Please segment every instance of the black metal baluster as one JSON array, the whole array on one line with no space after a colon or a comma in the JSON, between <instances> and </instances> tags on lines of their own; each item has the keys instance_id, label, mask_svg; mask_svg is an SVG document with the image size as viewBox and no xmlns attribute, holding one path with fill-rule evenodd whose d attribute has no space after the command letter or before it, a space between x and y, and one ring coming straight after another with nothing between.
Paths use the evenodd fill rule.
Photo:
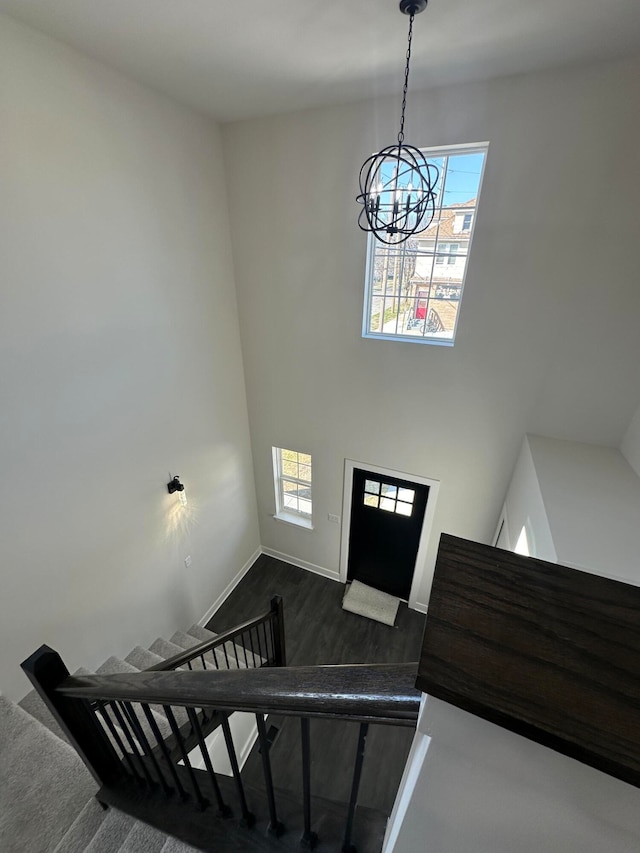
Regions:
<instances>
[{"instance_id":1,"label":"black metal baluster","mask_svg":"<svg viewBox=\"0 0 640 853\"><path fill-rule=\"evenodd\" d=\"M269 660L269 665L273 666L276 662L276 646L274 630L274 621L272 615L269 620L269 624L271 640Z\"/></svg>"},{"instance_id":2,"label":"black metal baluster","mask_svg":"<svg viewBox=\"0 0 640 853\"><path fill-rule=\"evenodd\" d=\"M187 661L187 666L190 671L193 671L193 669L191 661L189 661L191 660Z\"/></svg>"},{"instance_id":3,"label":"black metal baluster","mask_svg":"<svg viewBox=\"0 0 640 853\"><path fill-rule=\"evenodd\" d=\"M263 661L261 664L261 666L268 664L269 653L268 648L268 641L267 637L266 626L263 621L262 625L265 642L265 653L263 656Z\"/></svg>"},{"instance_id":4,"label":"black metal baluster","mask_svg":"<svg viewBox=\"0 0 640 853\"><path fill-rule=\"evenodd\" d=\"M141 705L156 739L180 797L184 800L188 799L188 795L181 783L170 755L169 751L156 723L150 708L145 704Z\"/></svg>"},{"instance_id":5,"label":"black metal baluster","mask_svg":"<svg viewBox=\"0 0 640 853\"><path fill-rule=\"evenodd\" d=\"M191 722L192 728L198 739L200 749L210 780L218 806L218 816L225 819L232 816L232 809L224 802L207 747L206 743L202 730L198 721L195 709L191 708L187 708L187 713Z\"/></svg>"},{"instance_id":6,"label":"black metal baluster","mask_svg":"<svg viewBox=\"0 0 640 853\"><path fill-rule=\"evenodd\" d=\"M241 636L242 642L242 649L244 653L245 663L245 668L249 668L247 654L247 650L245 644L246 643L245 636L245 632L242 632Z\"/></svg>"},{"instance_id":7,"label":"black metal baluster","mask_svg":"<svg viewBox=\"0 0 640 853\"><path fill-rule=\"evenodd\" d=\"M161 768L154 753L153 748L149 741L132 704L124 702L124 707L132 724L137 737L143 748L143 752L147 755L156 772L159 781L165 793L169 796L172 792L165 779ZM141 703L142 708L145 703Z\"/></svg>"},{"instance_id":8,"label":"black metal baluster","mask_svg":"<svg viewBox=\"0 0 640 853\"><path fill-rule=\"evenodd\" d=\"M203 666L203 670L207 671L207 666L204 654L201 654L200 656Z\"/></svg>"},{"instance_id":9,"label":"black metal baluster","mask_svg":"<svg viewBox=\"0 0 640 853\"><path fill-rule=\"evenodd\" d=\"M310 735L310 719L302 717L301 721L302 768L303 780L303 796L304 830L301 839L301 845L309 849L313 849L316 847L318 840L317 834L311 830L311 784L310 780L311 768Z\"/></svg>"},{"instance_id":10,"label":"black metal baluster","mask_svg":"<svg viewBox=\"0 0 640 853\"><path fill-rule=\"evenodd\" d=\"M225 713L221 713L221 723L232 771L236 785L237 791L241 806L241 810L244 824L248 827L252 827L255 823L255 816L250 812L247 804L244 790L232 737L228 718Z\"/></svg>"},{"instance_id":11,"label":"black metal baluster","mask_svg":"<svg viewBox=\"0 0 640 853\"><path fill-rule=\"evenodd\" d=\"M258 649L258 660L261 660L262 656L261 640L260 637L259 625L255 626L254 625L254 629L256 637L256 641Z\"/></svg>"},{"instance_id":12,"label":"black metal baluster","mask_svg":"<svg viewBox=\"0 0 640 853\"><path fill-rule=\"evenodd\" d=\"M228 656L226 647L228 643L224 643L222 647L224 653L226 664L226 669L230 669Z\"/></svg>"},{"instance_id":13,"label":"black metal baluster","mask_svg":"<svg viewBox=\"0 0 640 853\"><path fill-rule=\"evenodd\" d=\"M280 667L286 667L286 649L284 625L284 617L283 602L281 596L274 596L271 600L271 611L274 621L274 628L276 648L275 659L276 657L276 665Z\"/></svg>"},{"instance_id":14,"label":"black metal baluster","mask_svg":"<svg viewBox=\"0 0 640 853\"><path fill-rule=\"evenodd\" d=\"M220 669L217 656L217 651L218 653L219 647L217 646L212 649L212 655L216 670Z\"/></svg>"},{"instance_id":15,"label":"black metal baluster","mask_svg":"<svg viewBox=\"0 0 640 853\"><path fill-rule=\"evenodd\" d=\"M368 723L361 723L359 729L359 734L351 793L346 824L344 840L342 848L342 853L357 853L355 846L351 844L354 817L361 777L366 743L366 738L368 731Z\"/></svg>"},{"instance_id":16,"label":"black metal baluster","mask_svg":"<svg viewBox=\"0 0 640 853\"><path fill-rule=\"evenodd\" d=\"M162 705L170 725L173 734L177 742L184 765L188 773L196 800L200 809L204 810L209 804L208 800L203 796L198 784L195 774L189 760L187 751L173 712L170 705Z\"/></svg>"},{"instance_id":17,"label":"black metal baluster","mask_svg":"<svg viewBox=\"0 0 640 853\"><path fill-rule=\"evenodd\" d=\"M256 719L266 790L270 819L270 823L268 829L269 833L279 838L285 831L285 827L277 818L275 798L269 754L270 745L268 740L264 716L261 714L256 714Z\"/></svg>"},{"instance_id":18,"label":"black metal baluster","mask_svg":"<svg viewBox=\"0 0 640 853\"><path fill-rule=\"evenodd\" d=\"M144 781L132 760L130 754L126 749L111 718L108 713L104 703L98 702L98 709L110 732L122 753L122 755L130 770L132 775L140 781Z\"/></svg>"},{"instance_id":19,"label":"black metal baluster","mask_svg":"<svg viewBox=\"0 0 640 853\"><path fill-rule=\"evenodd\" d=\"M234 642L233 647L236 660L236 668L240 668L239 664L238 653L238 649L236 644Z\"/></svg>"},{"instance_id":20,"label":"black metal baluster","mask_svg":"<svg viewBox=\"0 0 640 853\"><path fill-rule=\"evenodd\" d=\"M126 723L118 703L114 702L111 707L116 718L132 750L132 752L137 758L146 780L149 785L153 787L153 780L145 763L140 752L139 747L129 729L129 725Z\"/></svg>"},{"instance_id":21,"label":"black metal baluster","mask_svg":"<svg viewBox=\"0 0 640 853\"><path fill-rule=\"evenodd\" d=\"M252 668L256 668L255 659L255 654L252 636L252 633L251 633L253 629L249 629L249 640L251 649L252 661Z\"/></svg>"}]
</instances>

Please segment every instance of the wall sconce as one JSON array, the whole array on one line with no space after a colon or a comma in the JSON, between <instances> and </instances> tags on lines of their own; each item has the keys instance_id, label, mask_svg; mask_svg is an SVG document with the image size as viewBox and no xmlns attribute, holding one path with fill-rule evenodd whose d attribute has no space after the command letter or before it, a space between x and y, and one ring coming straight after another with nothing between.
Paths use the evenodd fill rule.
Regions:
<instances>
[{"instance_id":1,"label":"wall sconce","mask_svg":"<svg viewBox=\"0 0 640 853\"><path fill-rule=\"evenodd\" d=\"M187 498L184 484L181 483L179 479L179 475L175 475L167 485L167 487L169 494L173 494L177 492L180 502L183 506L187 506Z\"/></svg>"}]
</instances>

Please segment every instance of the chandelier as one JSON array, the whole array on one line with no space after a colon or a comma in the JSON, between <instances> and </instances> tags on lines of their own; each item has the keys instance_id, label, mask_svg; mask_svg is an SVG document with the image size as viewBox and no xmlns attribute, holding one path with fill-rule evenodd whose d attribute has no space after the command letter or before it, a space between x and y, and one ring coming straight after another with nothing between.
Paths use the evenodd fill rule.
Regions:
<instances>
[{"instance_id":1,"label":"chandelier","mask_svg":"<svg viewBox=\"0 0 640 853\"><path fill-rule=\"evenodd\" d=\"M363 206L358 219L358 226L365 231L372 232L379 241L391 245L400 244L414 234L425 230L432 222L435 211L436 193L439 171L435 165L429 164L421 150L404 142L404 128L414 17L426 8L428 0L401 0L399 7L401 12L410 16L400 128L396 144L384 148L366 160L360 170L360 193L356 199Z\"/></svg>"}]
</instances>

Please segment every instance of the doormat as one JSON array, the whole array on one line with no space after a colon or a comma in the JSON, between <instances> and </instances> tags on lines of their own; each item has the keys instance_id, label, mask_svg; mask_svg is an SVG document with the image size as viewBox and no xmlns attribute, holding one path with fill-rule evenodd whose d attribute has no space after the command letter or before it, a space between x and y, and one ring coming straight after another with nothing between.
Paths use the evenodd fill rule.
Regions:
<instances>
[{"instance_id":1,"label":"doormat","mask_svg":"<svg viewBox=\"0 0 640 853\"><path fill-rule=\"evenodd\" d=\"M343 599L342 607L346 611L354 613L390 626L394 626L400 601L399 599L376 589L370 587L354 579L350 585Z\"/></svg>"}]
</instances>

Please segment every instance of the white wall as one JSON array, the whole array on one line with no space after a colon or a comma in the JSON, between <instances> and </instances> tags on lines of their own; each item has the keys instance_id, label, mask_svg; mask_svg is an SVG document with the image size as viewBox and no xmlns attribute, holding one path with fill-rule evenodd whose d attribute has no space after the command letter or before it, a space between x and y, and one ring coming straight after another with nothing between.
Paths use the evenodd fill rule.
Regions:
<instances>
[{"instance_id":1,"label":"white wall","mask_svg":"<svg viewBox=\"0 0 640 853\"><path fill-rule=\"evenodd\" d=\"M515 853L636 853L640 846L640 792L634 787L430 696L419 723L415 739L419 743L429 737L426 752L414 750L422 759L417 781L394 845L385 847L385 853L414 853L419 850L429 853Z\"/></svg>"},{"instance_id":2,"label":"white wall","mask_svg":"<svg viewBox=\"0 0 640 853\"><path fill-rule=\"evenodd\" d=\"M633 416L623 437L620 447L622 453L638 475L640 477L640 405Z\"/></svg>"},{"instance_id":3,"label":"white wall","mask_svg":"<svg viewBox=\"0 0 640 853\"><path fill-rule=\"evenodd\" d=\"M58 649L70 667L96 665L110 654L120 654L201 617L259 544L220 139L218 127L54 41L0 16L0 253L2 272L0 318L0 567L0 690L16 698L29 688L18 667L21 660L45 642ZM190 510L184 515L166 489L170 471L183 476ZM194 562L188 570L183 562L188 553Z\"/></svg>"},{"instance_id":4,"label":"white wall","mask_svg":"<svg viewBox=\"0 0 640 853\"><path fill-rule=\"evenodd\" d=\"M510 550L514 550L523 528L526 532L527 542L529 546L529 556L552 562L557 562L557 555L552 536L529 443L530 436L526 436L524 440L506 497L505 506L509 537Z\"/></svg>"},{"instance_id":5,"label":"white wall","mask_svg":"<svg viewBox=\"0 0 640 853\"><path fill-rule=\"evenodd\" d=\"M491 141L456 345L444 348L360 338L366 239L357 227L357 177L361 163L374 150L395 140L400 97L230 124L223 128L233 241L262 544L337 572L340 530L326 518L341 507L343 460L348 458L442 481L428 562L432 566L440 530L481 541L490 540L525 431L617 446L637 403L637 366L640 360L640 290L637 286L635 211L640 193L640 172L635 167L640 114L628 106L636 101L640 61L625 61L410 94L407 135L412 144L425 145ZM312 452L314 461L315 531L298 530L273 521L272 444ZM428 569L419 600L427 601L431 573Z\"/></svg>"},{"instance_id":6,"label":"white wall","mask_svg":"<svg viewBox=\"0 0 640 853\"><path fill-rule=\"evenodd\" d=\"M640 586L640 538L639 531L640 509L640 480L618 449L530 435L527 439L555 551L560 564L588 571Z\"/></svg>"}]
</instances>

